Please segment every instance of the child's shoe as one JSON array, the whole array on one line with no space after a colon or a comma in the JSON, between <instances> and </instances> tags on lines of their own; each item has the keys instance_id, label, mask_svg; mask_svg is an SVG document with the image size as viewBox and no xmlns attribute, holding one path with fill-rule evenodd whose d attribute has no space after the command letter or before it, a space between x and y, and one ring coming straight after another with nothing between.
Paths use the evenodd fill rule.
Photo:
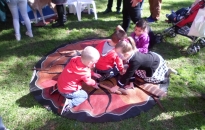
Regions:
<instances>
[{"instance_id":1,"label":"child's shoe","mask_svg":"<svg viewBox=\"0 0 205 130\"><path fill-rule=\"evenodd\" d=\"M19 34L15 34L16 40L19 41L21 40L21 35Z\"/></svg>"},{"instance_id":2,"label":"child's shoe","mask_svg":"<svg viewBox=\"0 0 205 130\"><path fill-rule=\"evenodd\" d=\"M64 112L69 111L70 107L69 105L70 99L65 98L67 99L66 100L60 114L62 115Z\"/></svg>"},{"instance_id":3,"label":"child's shoe","mask_svg":"<svg viewBox=\"0 0 205 130\"><path fill-rule=\"evenodd\" d=\"M177 75L178 73L175 69L171 68L170 69L169 67L168 72L170 75L172 73Z\"/></svg>"},{"instance_id":4,"label":"child's shoe","mask_svg":"<svg viewBox=\"0 0 205 130\"><path fill-rule=\"evenodd\" d=\"M33 36L32 32L28 32L27 30L26 35L32 38Z\"/></svg>"}]
</instances>

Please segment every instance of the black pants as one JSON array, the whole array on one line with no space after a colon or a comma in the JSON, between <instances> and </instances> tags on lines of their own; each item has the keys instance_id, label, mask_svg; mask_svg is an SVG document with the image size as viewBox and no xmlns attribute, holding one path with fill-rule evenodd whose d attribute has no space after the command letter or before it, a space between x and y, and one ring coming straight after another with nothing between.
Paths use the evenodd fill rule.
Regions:
<instances>
[{"instance_id":1,"label":"black pants","mask_svg":"<svg viewBox=\"0 0 205 130\"><path fill-rule=\"evenodd\" d=\"M62 5L56 5L57 12L58 16L58 21L59 23L63 23L64 9L63 3Z\"/></svg>"},{"instance_id":2,"label":"black pants","mask_svg":"<svg viewBox=\"0 0 205 130\"><path fill-rule=\"evenodd\" d=\"M112 9L113 1L114 0L108 0L107 9L111 9L110 10ZM116 10L120 10L121 8L121 6L122 0L117 0L117 5Z\"/></svg>"},{"instance_id":3,"label":"black pants","mask_svg":"<svg viewBox=\"0 0 205 130\"><path fill-rule=\"evenodd\" d=\"M132 7L132 5L131 0L123 0L123 12L122 10L123 16L123 22L122 26L125 31L127 32L128 28L129 28L130 20L132 20L134 24L141 18L141 13L140 4L136 5L138 6Z\"/></svg>"},{"instance_id":4,"label":"black pants","mask_svg":"<svg viewBox=\"0 0 205 130\"><path fill-rule=\"evenodd\" d=\"M97 73L101 75L102 77L97 79L98 82L103 81L107 79L109 79L118 75L119 73L119 72L116 66L115 65L112 69L106 70L101 70L95 69L95 73Z\"/></svg>"}]
</instances>

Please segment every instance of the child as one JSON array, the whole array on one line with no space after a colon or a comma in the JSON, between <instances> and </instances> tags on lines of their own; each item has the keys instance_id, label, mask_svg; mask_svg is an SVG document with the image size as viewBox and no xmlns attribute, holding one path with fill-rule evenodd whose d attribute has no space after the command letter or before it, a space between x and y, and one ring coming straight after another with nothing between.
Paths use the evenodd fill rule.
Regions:
<instances>
[{"instance_id":1,"label":"child","mask_svg":"<svg viewBox=\"0 0 205 130\"><path fill-rule=\"evenodd\" d=\"M149 52L145 54L141 53L136 49L134 41L131 37L129 37L126 39L121 41L115 46L115 50L117 53L121 58L121 59L126 60L129 66L125 74L117 81L117 85L111 88L111 92L116 92L117 88L118 89L120 88L118 87L125 88L129 87L128 83L133 75L135 74L139 77L143 79L144 79L144 81L152 83L159 83L165 79L165 75L168 71L168 67L167 67L165 62L163 58L158 54L153 52Z\"/></svg>"},{"instance_id":2,"label":"child","mask_svg":"<svg viewBox=\"0 0 205 130\"><path fill-rule=\"evenodd\" d=\"M122 28L122 27L118 25L115 31L111 36L111 39L104 41L100 43L96 46L96 48L99 52L100 54L100 58L98 62L96 64L96 68L95 72L99 74L101 74L102 77L96 80L101 81L102 81L106 79L110 78L117 75L120 71L121 74L123 71L123 64L122 60L118 57L114 49L116 44L121 40L125 38L126 37L126 33L125 32Z\"/></svg>"},{"instance_id":3,"label":"child","mask_svg":"<svg viewBox=\"0 0 205 130\"><path fill-rule=\"evenodd\" d=\"M177 12L171 11L171 14L166 14L166 18L167 17L169 21L174 23L178 22L182 19L184 18L184 17L190 9L191 8L195 6L200 0L195 0L195 2L190 6L192 7L188 7L182 8L176 11Z\"/></svg>"},{"instance_id":4,"label":"child","mask_svg":"<svg viewBox=\"0 0 205 130\"><path fill-rule=\"evenodd\" d=\"M150 40L148 33L148 25L146 21L142 19L140 19L136 24L134 32L131 33L131 37L134 39L137 49L138 47L139 52L143 53L147 53L148 51L149 44Z\"/></svg>"},{"instance_id":5,"label":"child","mask_svg":"<svg viewBox=\"0 0 205 130\"><path fill-rule=\"evenodd\" d=\"M166 14L167 19L168 17L169 22L171 22L175 23L179 21L183 18L184 18L184 17L190 8L188 7L184 8L182 8L176 11L177 12L171 11L171 14Z\"/></svg>"},{"instance_id":6,"label":"child","mask_svg":"<svg viewBox=\"0 0 205 130\"><path fill-rule=\"evenodd\" d=\"M77 106L86 100L88 96L86 92L83 90L82 89L82 81L83 81L88 85L95 87L93 88L98 88L97 84L92 78L91 80L91 75L98 78L101 76L95 73L91 73L91 69L99 59L100 56L98 51L94 48L90 46L88 46L82 51L81 56L77 56L72 58L68 64L66 66L60 75L57 82L58 90L66 99L66 100L63 107L61 111L61 115L70 108Z\"/></svg>"}]
</instances>

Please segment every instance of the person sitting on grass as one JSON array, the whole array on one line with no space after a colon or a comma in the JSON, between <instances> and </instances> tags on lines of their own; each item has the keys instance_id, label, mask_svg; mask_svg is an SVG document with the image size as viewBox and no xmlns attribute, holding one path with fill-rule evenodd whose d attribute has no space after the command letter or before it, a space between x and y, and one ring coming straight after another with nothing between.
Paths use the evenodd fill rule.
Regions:
<instances>
[{"instance_id":1,"label":"person sitting on grass","mask_svg":"<svg viewBox=\"0 0 205 130\"><path fill-rule=\"evenodd\" d=\"M131 33L131 37L134 39L136 47L137 47L139 52L143 53L147 53L148 51L149 44L150 40L150 38L148 34L148 27L149 29L147 22L145 20L141 19L136 23L135 27L134 32Z\"/></svg>"},{"instance_id":2,"label":"person sitting on grass","mask_svg":"<svg viewBox=\"0 0 205 130\"><path fill-rule=\"evenodd\" d=\"M129 83L133 76L137 76L142 79L146 82L153 83L160 83L166 80L165 75L168 71L168 68L166 64L164 59L158 54L153 52L149 52L145 54L139 52L135 45L135 44L134 40L130 37L128 37L128 38L121 41L115 46L115 50L116 52L122 60L126 60L129 66L127 70L123 76L117 81L117 85L111 88L111 92L115 92L114 93L120 88L131 88L134 86L130 86L134 84L130 84L129 86L128 82Z\"/></svg>"},{"instance_id":3,"label":"person sitting on grass","mask_svg":"<svg viewBox=\"0 0 205 130\"><path fill-rule=\"evenodd\" d=\"M93 47L89 46L88 46L82 51L81 56L79 56L73 57L68 64L67 64L62 72L59 77L57 82L58 90L62 96L63 96L67 99L62 107L60 114L62 115L65 112L69 110L69 109L79 105L86 100L88 96L86 92L82 89L82 82L84 82L88 85L93 86L93 87L98 89L98 86L95 80L91 79L91 75L97 78L100 78L100 75L93 72L91 72L91 68L93 68L99 59L100 56L98 51Z\"/></svg>"},{"instance_id":4,"label":"person sitting on grass","mask_svg":"<svg viewBox=\"0 0 205 130\"><path fill-rule=\"evenodd\" d=\"M116 44L121 40L125 38L127 36L126 33L120 25L118 25L115 31L111 36L111 39L104 41L100 43L96 46L96 48L99 52L100 54L100 58L98 62L96 64L95 72L101 75L101 78L97 79L97 81L103 81L103 80L116 76L120 71L120 73L123 72L123 64L122 60L118 57L114 49Z\"/></svg>"}]
</instances>

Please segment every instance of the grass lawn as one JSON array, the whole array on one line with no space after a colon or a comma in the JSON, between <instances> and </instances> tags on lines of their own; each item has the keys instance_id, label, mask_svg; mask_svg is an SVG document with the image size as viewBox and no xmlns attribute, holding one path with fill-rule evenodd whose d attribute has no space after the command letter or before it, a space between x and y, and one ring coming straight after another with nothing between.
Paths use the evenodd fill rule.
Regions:
<instances>
[{"instance_id":1,"label":"grass lawn","mask_svg":"<svg viewBox=\"0 0 205 130\"><path fill-rule=\"evenodd\" d=\"M13 27L11 19L10 18L6 25L0 25L0 108L0 115L3 119L5 126L11 130L87 130L99 130L103 129L110 130L158 130L162 129L177 130L187 130L191 129L198 130L205 129L205 115L202 113L205 112L205 101L200 96L201 92L205 92L205 48L202 48L198 54L192 56L182 52L191 44L189 39L178 35L174 38L166 38L165 42L156 45L152 50L162 55L167 61L169 66L175 69L179 72L179 75L172 75L168 93L168 97L162 100L162 104L166 109L166 111L161 111L157 105L152 109L147 112L142 113L137 117L128 119L118 122L99 123L93 124L80 122L63 118L45 109L34 100L33 96L29 94L29 84L32 74L32 69L36 62L44 55L53 49L62 44L68 43L74 40L78 40L90 38L103 37L108 37L113 31L116 26L122 22L122 14L118 15L119 14L112 13L105 15L100 12L106 10L107 0L96 0L96 2L98 13L98 20L94 20L94 16L83 14L81 22L77 21L77 16L69 14L65 27L52 29L51 25L40 28L33 27L34 38L30 38L24 35L26 31L25 26L21 26L22 40L18 42L15 39ZM151 25L154 32L161 32L172 25L170 25L164 22L166 13L170 13L171 9L176 10L182 7L186 7L191 5L193 0L164 0L162 8L160 21ZM145 0L143 12L143 17L150 16L148 0ZM131 24L128 35L133 29L135 24ZM114 2L113 11L115 11L116 4ZM69 29L70 33L66 33Z\"/></svg>"}]
</instances>

